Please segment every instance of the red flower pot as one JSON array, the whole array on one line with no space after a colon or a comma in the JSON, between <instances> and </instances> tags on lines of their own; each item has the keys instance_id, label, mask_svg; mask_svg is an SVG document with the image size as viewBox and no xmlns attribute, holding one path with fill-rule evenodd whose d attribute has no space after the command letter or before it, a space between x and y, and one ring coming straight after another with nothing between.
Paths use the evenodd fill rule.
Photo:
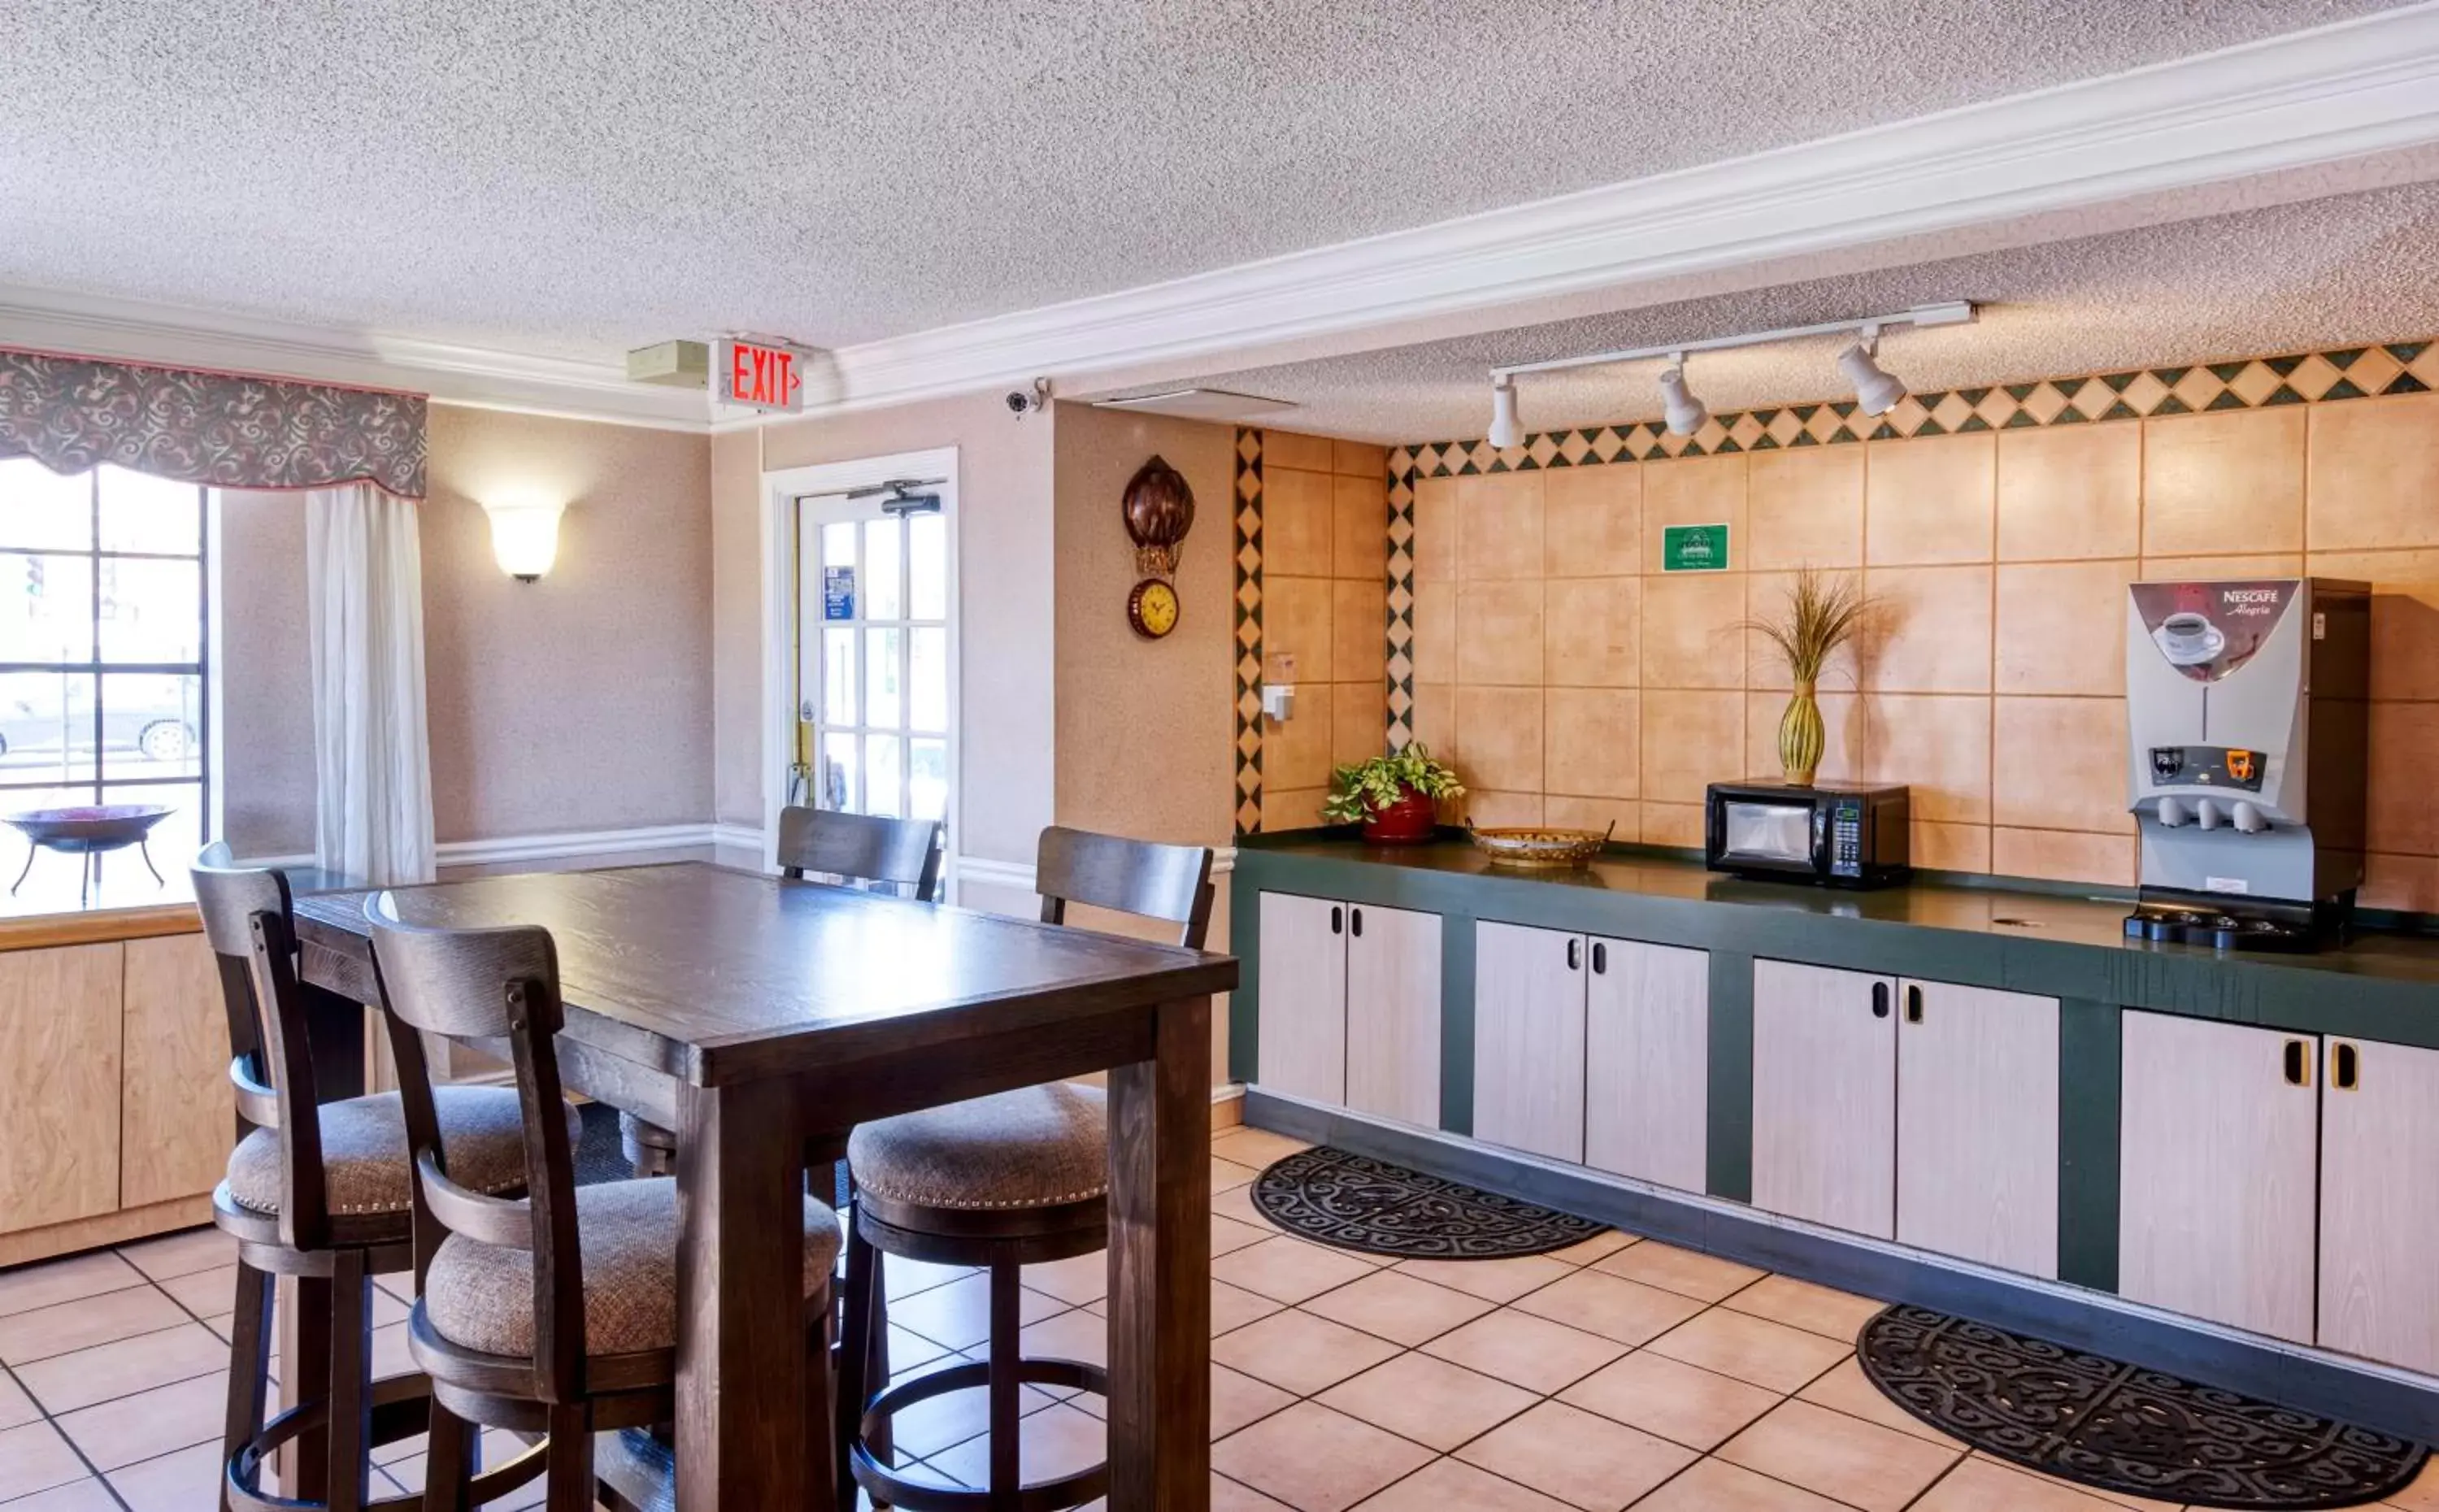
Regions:
<instances>
[{"instance_id":1,"label":"red flower pot","mask_svg":"<svg viewBox=\"0 0 2439 1512\"><path fill-rule=\"evenodd\" d=\"M1363 824L1363 838L1368 843L1378 845L1408 845L1425 843L1433 839L1436 831L1436 813L1433 799L1409 788L1402 797L1386 809L1373 811Z\"/></svg>"}]
</instances>

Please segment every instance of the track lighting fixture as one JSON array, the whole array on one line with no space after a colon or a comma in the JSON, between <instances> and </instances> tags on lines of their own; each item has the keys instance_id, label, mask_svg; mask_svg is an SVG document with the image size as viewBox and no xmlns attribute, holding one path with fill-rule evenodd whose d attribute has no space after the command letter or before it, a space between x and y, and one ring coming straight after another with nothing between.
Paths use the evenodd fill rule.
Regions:
<instances>
[{"instance_id":1,"label":"track lighting fixture","mask_svg":"<svg viewBox=\"0 0 2439 1512\"><path fill-rule=\"evenodd\" d=\"M1493 415L1487 439L1500 450L1522 443L1515 380L1522 375L1659 358L1669 364L1658 379L1667 427L1674 435L1691 436L1710 418L1707 406L1688 389L1684 369L1688 353L1743 347L1789 340L1836 335L1856 338L1836 359L1841 371L1854 387L1860 409L1870 416L1883 415L1907 396L1907 385L1877 364L1878 342L1884 328L1902 326L1918 328L1973 323L1979 315L1969 301L1914 307L1897 313L1828 322L1651 347L1493 367Z\"/></svg>"},{"instance_id":2,"label":"track lighting fixture","mask_svg":"<svg viewBox=\"0 0 2439 1512\"><path fill-rule=\"evenodd\" d=\"M1665 421L1670 433L1681 436L1691 436L1700 429L1710 417L1707 406L1688 389L1683 372L1685 355L1682 351L1670 354L1670 366L1660 375L1658 385L1663 398Z\"/></svg>"},{"instance_id":3,"label":"track lighting fixture","mask_svg":"<svg viewBox=\"0 0 2439 1512\"><path fill-rule=\"evenodd\" d=\"M1503 450L1518 445L1522 438L1516 389L1512 379L1503 375L1494 379L1492 391L1493 400L1493 413L1487 436L1490 446Z\"/></svg>"},{"instance_id":4,"label":"track lighting fixture","mask_svg":"<svg viewBox=\"0 0 2439 1512\"><path fill-rule=\"evenodd\" d=\"M1860 407L1866 415L1876 417L1885 414L1907 396L1908 389L1902 382L1879 366L1875 360L1879 333L1878 324L1868 324L1862 329L1861 338L1840 354L1836 363L1856 392Z\"/></svg>"}]
</instances>

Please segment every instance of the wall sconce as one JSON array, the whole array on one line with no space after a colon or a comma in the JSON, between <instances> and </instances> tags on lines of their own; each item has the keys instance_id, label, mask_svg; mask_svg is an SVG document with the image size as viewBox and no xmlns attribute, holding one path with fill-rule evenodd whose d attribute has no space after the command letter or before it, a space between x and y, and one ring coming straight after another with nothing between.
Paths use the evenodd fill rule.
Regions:
<instances>
[{"instance_id":1,"label":"wall sconce","mask_svg":"<svg viewBox=\"0 0 2439 1512\"><path fill-rule=\"evenodd\" d=\"M523 582L532 583L547 573L554 564L563 504L522 498L507 502L483 505L490 520L494 554L500 569Z\"/></svg>"}]
</instances>

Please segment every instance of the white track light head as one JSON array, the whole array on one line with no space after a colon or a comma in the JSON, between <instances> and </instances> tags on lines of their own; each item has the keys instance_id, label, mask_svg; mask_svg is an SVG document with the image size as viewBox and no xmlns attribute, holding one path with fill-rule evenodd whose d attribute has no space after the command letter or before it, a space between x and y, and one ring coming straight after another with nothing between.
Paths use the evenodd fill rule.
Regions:
<instances>
[{"instance_id":1,"label":"white track light head","mask_svg":"<svg viewBox=\"0 0 2439 1512\"><path fill-rule=\"evenodd\" d=\"M1517 446L1522 438L1518 409L1517 394L1512 379L1502 377L1493 380L1493 414L1487 436L1490 446L1504 450Z\"/></svg>"},{"instance_id":2,"label":"white track light head","mask_svg":"<svg viewBox=\"0 0 2439 1512\"><path fill-rule=\"evenodd\" d=\"M1866 415L1877 417L1886 413L1906 397L1908 390L1902 382L1879 366L1873 356L1877 342L1868 340L1852 344L1837 359L1838 365L1855 391L1860 406Z\"/></svg>"},{"instance_id":3,"label":"white track light head","mask_svg":"<svg viewBox=\"0 0 2439 1512\"><path fill-rule=\"evenodd\" d=\"M1707 407L1688 390L1683 373L1683 357L1682 353L1672 358L1671 365L1660 375L1659 387L1663 398L1665 421L1671 433L1681 436L1690 436L1700 430L1709 418Z\"/></svg>"}]
</instances>

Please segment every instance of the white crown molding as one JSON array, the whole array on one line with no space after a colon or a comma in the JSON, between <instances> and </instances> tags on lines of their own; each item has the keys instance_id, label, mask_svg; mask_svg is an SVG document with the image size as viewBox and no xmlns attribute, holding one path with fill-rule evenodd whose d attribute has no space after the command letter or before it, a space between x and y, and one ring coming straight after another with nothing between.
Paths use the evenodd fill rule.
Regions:
<instances>
[{"instance_id":1,"label":"white crown molding","mask_svg":"<svg viewBox=\"0 0 2439 1512\"><path fill-rule=\"evenodd\" d=\"M863 409L1059 376L1152 366L1544 299L2159 196L2439 144L2439 4L2426 3L2253 44L1753 155L1139 288L839 349L840 410ZM721 431L789 418L718 419Z\"/></svg>"},{"instance_id":2,"label":"white crown molding","mask_svg":"<svg viewBox=\"0 0 2439 1512\"><path fill-rule=\"evenodd\" d=\"M709 427L709 404L704 393L629 382L622 365L531 354L377 332L341 330L150 302L0 283L0 344L82 355L428 393L437 402L543 416L702 433Z\"/></svg>"}]
</instances>

